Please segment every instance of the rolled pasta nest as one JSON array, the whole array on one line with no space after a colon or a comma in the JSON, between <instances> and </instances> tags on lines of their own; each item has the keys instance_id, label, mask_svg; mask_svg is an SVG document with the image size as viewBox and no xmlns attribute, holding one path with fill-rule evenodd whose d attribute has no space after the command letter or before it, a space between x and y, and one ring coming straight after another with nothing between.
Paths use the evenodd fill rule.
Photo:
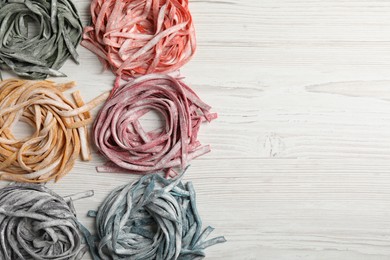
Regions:
<instances>
[{"instance_id":1,"label":"rolled pasta nest","mask_svg":"<svg viewBox=\"0 0 390 260\"><path fill-rule=\"evenodd\" d=\"M211 148L207 145L202 146L197 139L198 132L202 122L212 120L218 116L210 111L211 107L203 102L190 88L181 81L170 76L158 74L151 74L130 81L123 85L116 84L109 98L100 111L94 123L93 136L94 141L100 152L110 160L107 164L96 168L100 172L125 172L139 174L144 174L158 172L163 170L167 175L172 177L185 168L190 160L209 152ZM157 130L145 131L140 122L140 118L150 111L154 111L161 115L164 121L163 126Z\"/></svg>"},{"instance_id":2,"label":"rolled pasta nest","mask_svg":"<svg viewBox=\"0 0 390 260\"><path fill-rule=\"evenodd\" d=\"M75 61L78 62L78 55L76 51L77 46L81 40L82 34L82 25L76 9L73 3L69 0L0 0L0 69L11 70L18 75L24 77L34 79L43 79L49 76L66 76L58 71L70 55Z\"/></svg>"},{"instance_id":3,"label":"rolled pasta nest","mask_svg":"<svg viewBox=\"0 0 390 260\"><path fill-rule=\"evenodd\" d=\"M107 98L108 93L104 93L85 105L78 90L73 93L74 102L67 99L63 93L66 90L73 87L76 83L56 84L50 81L33 81L10 79L0 82L0 178L6 180L29 182L46 182L54 178L56 181L70 171L81 152L83 160L90 160L90 152L86 125L92 121L89 111ZM13 129L19 120L28 124L35 130L31 136L20 138L14 136Z\"/></svg>"},{"instance_id":4,"label":"rolled pasta nest","mask_svg":"<svg viewBox=\"0 0 390 260\"><path fill-rule=\"evenodd\" d=\"M65 200L44 186L36 184L12 184L0 190L0 259L5 260L31 260L35 259L46 260L76 260L81 259L87 248L83 243L83 236L81 232L74 212L65 201Z\"/></svg>"},{"instance_id":5,"label":"rolled pasta nest","mask_svg":"<svg viewBox=\"0 0 390 260\"><path fill-rule=\"evenodd\" d=\"M195 32L190 11L188 7L188 0L130 0L126 1L108 0L92 0L91 7L92 24L84 29L82 45L96 54L105 67L111 68L114 73L124 78L135 77L152 73L169 73L177 70L190 60L194 53L196 48Z\"/></svg>"},{"instance_id":6,"label":"rolled pasta nest","mask_svg":"<svg viewBox=\"0 0 390 260\"><path fill-rule=\"evenodd\" d=\"M94 259L128 259L147 260L151 259L160 260L171 260L200 259L205 257L204 249L210 246L227 241L222 236L206 240L214 228L208 227L202 231L202 222L196 207L195 191L191 182L181 183L182 175L175 179L168 180L157 174L151 174L142 177L139 181L119 187L111 192L99 208L98 212L89 212L90 216L96 216L97 238L95 238L88 233L86 235Z\"/></svg>"}]
</instances>

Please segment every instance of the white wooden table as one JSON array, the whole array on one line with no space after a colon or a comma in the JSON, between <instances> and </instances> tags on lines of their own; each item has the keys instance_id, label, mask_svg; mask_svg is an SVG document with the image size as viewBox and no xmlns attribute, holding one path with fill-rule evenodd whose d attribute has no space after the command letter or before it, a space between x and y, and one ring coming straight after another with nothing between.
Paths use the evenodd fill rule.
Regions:
<instances>
[{"instance_id":1,"label":"white wooden table","mask_svg":"<svg viewBox=\"0 0 390 260\"><path fill-rule=\"evenodd\" d=\"M213 225L216 229L212 236L225 235L229 242L206 249L207 259L239 259L292 260L296 259L375 260L390 259L390 0L191 0L190 5L197 30L198 48L196 55L182 70L185 80L219 115L219 119L201 128L200 139L203 144L212 144L212 152L194 161L184 180L192 180L198 193L198 206L205 225ZM95 151L92 161L87 163L79 161L71 173L56 184L48 185L60 194L65 195L89 189L95 190L95 197L76 202L79 219L92 229L93 220L85 217L87 210L96 208L115 186L138 179L133 175L96 173L95 167L104 161ZM114 78L111 72L104 72L95 55L80 46L81 66L68 61L62 70L69 77L58 81L75 80L86 101L111 88ZM75 0L85 26L89 20L88 0Z\"/></svg>"}]
</instances>

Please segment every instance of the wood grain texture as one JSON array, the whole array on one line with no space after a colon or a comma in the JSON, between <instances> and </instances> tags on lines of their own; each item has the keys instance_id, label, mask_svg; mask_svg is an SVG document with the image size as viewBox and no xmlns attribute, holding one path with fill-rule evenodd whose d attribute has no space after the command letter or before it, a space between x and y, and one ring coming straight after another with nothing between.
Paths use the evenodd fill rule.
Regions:
<instances>
[{"instance_id":1,"label":"wood grain texture","mask_svg":"<svg viewBox=\"0 0 390 260\"><path fill-rule=\"evenodd\" d=\"M203 143L212 145L212 153L194 161L185 179L193 181L197 190L199 210L205 224L216 227L215 235L226 235L227 243L207 249L207 259L282 260L308 259L312 260L345 259L383 260L390 259L390 8L389 0L246 0L192 0L190 4L197 32L198 50L193 60L181 70L185 80L220 116L218 120L202 127L199 139ZM96 208L103 199L114 187L139 177L123 174L97 174L94 167L104 161L95 151L92 162L79 162L71 173L59 183L48 185L62 195L89 189L95 189L95 197L76 202L79 219L91 228L94 221L85 217L87 210ZM58 81L76 80L86 101L111 88L114 77L110 72L103 72L96 56L79 46L81 62L79 67L69 60L62 70L68 77ZM75 1L85 25L89 21L88 0Z\"/></svg>"}]
</instances>

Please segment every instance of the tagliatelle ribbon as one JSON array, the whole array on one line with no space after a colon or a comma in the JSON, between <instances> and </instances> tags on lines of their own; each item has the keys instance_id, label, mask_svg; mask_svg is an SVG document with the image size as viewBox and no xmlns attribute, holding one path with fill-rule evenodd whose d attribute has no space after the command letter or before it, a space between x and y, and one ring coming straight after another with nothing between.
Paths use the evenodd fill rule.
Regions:
<instances>
[{"instance_id":1,"label":"tagliatelle ribbon","mask_svg":"<svg viewBox=\"0 0 390 260\"><path fill-rule=\"evenodd\" d=\"M46 182L54 178L58 180L71 170L76 160L81 153L83 160L90 160L90 152L86 125L92 121L89 111L107 98L110 93L104 93L85 105L78 91L73 93L74 103L64 96L63 91L72 88L76 83L59 84L49 81L30 81L14 79L10 79L0 82L0 179L27 182ZM15 125L19 120L23 121L35 128L35 132L31 136L19 139L14 136L12 131Z\"/></svg>"},{"instance_id":2,"label":"tagliatelle ribbon","mask_svg":"<svg viewBox=\"0 0 390 260\"><path fill-rule=\"evenodd\" d=\"M34 259L47 260L80 260L88 248L83 243L83 236L78 223L73 207L71 203L74 199L68 196L68 203L58 195L49 189L42 185L32 184L13 184L0 189L0 259L5 260L13 260L17 259L30 260ZM94 193L90 190L85 196L91 196ZM84 196L76 194L77 197Z\"/></svg>"},{"instance_id":3,"label":"tagliatelle ribbon","mask_svg":"<svg viewBox=\"0 0 390 260\"><path fill-rule=\"evenodd\" d=\"M212 120L218 115L210 112L211 107L203 102L190 88L181 81L170 76L158 74L151 74L132 80L120 87L117 81L111 94L96 118L93 131L93 139L100 152L110 160L105 166L97 167L97 171L108 172L126 172L140 174L152 173L163 170L170 176L176 176L175 168L184 169L189 161L210 151L210 146L202 146L196 137L202 122ZM150 111L154 111L160 114L165 122L162 128L148 132L143 129L139 119Z\"/></svg>"},{"instance_id":4,"label":"tagliatelle ribbon","mask_svg":"<svg viewBox=\"0 0 390 260\"><path fill-rule=\"evenodd\" d=\"M157 174L151 174L142 177L139 181L119 187L111 192L99 208L97 213L93 211L89 212L89 216L96 216L97 238L93 237L87 230L83 229L94 260L125 259L150 260L201 259L206 256L203 249L227 241L222 236L207 240L208 235L212 232L214 228L208 227L202 232L202 222L197 210L195 191L191 182L181 183L182 175L175 179L167 180Z\"/></svg>"},{"instance_id":5,"label":"tagliatelle ribbon","mask_svg":"<svg viewBox=\"0 0 390 260\"><path fill-rule=\"evenodd\" d=\"M114 73L125 78L139 76L152 73L166 73L176 71L190 60L196 48L195 32L190 12L188 8L188 0L129 0L125 1L111 0L93 0L91 4L92 25L85 27L83 37L82 45L96 54L104 65L111 68Z\"/></svg>"},{"instance_id":6,"label":"tagliatelle ribbon","mask_svg":"<svg viewBox=\"0 0 390 260\"><path fill-rule=\"evenodd\" d=\"M82 34L82 25L76 9L73 3L69 0L0 0L0 69L4 69L11 70L20 76L35 79L42 79L48 76L66 76L58 71L70 55L77 63L78 57L76 48L81 40ZM33 25L29 27L29 23Z\"/></svg>"}]
</instances>

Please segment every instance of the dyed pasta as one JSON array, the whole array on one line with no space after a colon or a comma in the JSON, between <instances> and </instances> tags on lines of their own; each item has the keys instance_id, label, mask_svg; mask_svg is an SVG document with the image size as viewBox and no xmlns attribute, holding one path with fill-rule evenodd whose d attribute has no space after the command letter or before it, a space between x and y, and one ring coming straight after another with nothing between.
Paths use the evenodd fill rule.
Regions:
<instances>
[{"instance_id":1,"label":"dyed pasta","mask_svg":"<svg viewBox=\"0 0 390 260\"><path fill-rule=\"evenodd\" d=\"M11 79L0 82L0 179L27 182L46 182L54 178L57 180L71 170L80 153L83 160L90 160L90 155L86 125L91 123L92 119L88 111L107 98L108 93L103 94L85 105L78 91L73 93L74 103L67 99L62 92L74 86L74 82L57 85L50 81L27 81L15 79ZM13 133L14 125L20 120L34 127L35 131L31 136L23 138L16 138Z\"/></svg>"},{"instance_id":2,"label":"dyed pasta","mask_svg":"<svg viewBox=\"0 0 390 260\"><path fill-rule=\"evenodd\" d=\"M48 76L66 76L58 71L70 55L77 63L78 57L76 48L81 40L82 34L82 26L76 8L70 0L0 0L0 68L10 70L20 76L35 79L42 79ZM35 27L35 30L29 30L29 24L31 28Z\"/></svg>"},{"instance_id":3,"label":"dyed pasta","mask_svg":"<svg viewBox=\"0 0 390 260\"><path fill-rule=\"evenodd\" d=\"M114 73L125 78L138 76L153 73L166 73L176 71L190 60L196 49L195 33L191 15L188 8L188 0L130 0L126 1L108 0L93 0L91 4L92 25L85 28L81 45L95 53L106 68L110 67Z\"/></svg>"},{"instance_id":4,"label":"dyed pasta","mask_svg":"<svg viewBox=\"0 0 390 260\"><path fill-rule=\"evenodd\" d=\"M157 74L151 74L132 80L126 84L121 86L117 82L110 97L100 111L94 124L94 141L100 152L110 160L105 166L100 167L96 170L105 172L120 171L139 174L145 174L164 170L168 176L176 176L175 168L183 169L189 161L210 151L210 146L201 146L197 138L200 125L204 121L211 121L217 115L209 112L211 107L206 104L184 83L170 76ZM166 124L160 129L147 132L142 127L139 119L151 110L160 114Z\"/></svg>"},{"instance_id":5,"label":"dyed pasta","mask_svg":"<svg viewBox=\"0 0 390 260\"><path fill-rule=\"evenodd\" d=\"M130 259L145 260L154 259L158 260L193 259L199 259L205 257L204 248L226 241L224 236L206 240L208 236L214 229L208 226L202 233L202 222L197 210L193 185L189 182L184 185L181 181L181 177L168 180L156 174L145 175L137 182L119 187L110 193L97 212L90 212L90 216L96 216L97 241L95 245L95 238L87 233L87 238L94 260L105 259Z\"/></svg>"},{"instance_id":6,"label":"dyed pasta","mask_svg":"<svg viewBox=\"0 0 390 260\"><path fill-rule=\"evenodd\" d=\"M5 260L30 260L34 259L49 260L76 260L81 259L87 249L82 243L83 237L78 225L74 212L62 198L49 189L44 186L35 184L13 184L0 189L0 259Z\"/></svg>"}]
</instances>

